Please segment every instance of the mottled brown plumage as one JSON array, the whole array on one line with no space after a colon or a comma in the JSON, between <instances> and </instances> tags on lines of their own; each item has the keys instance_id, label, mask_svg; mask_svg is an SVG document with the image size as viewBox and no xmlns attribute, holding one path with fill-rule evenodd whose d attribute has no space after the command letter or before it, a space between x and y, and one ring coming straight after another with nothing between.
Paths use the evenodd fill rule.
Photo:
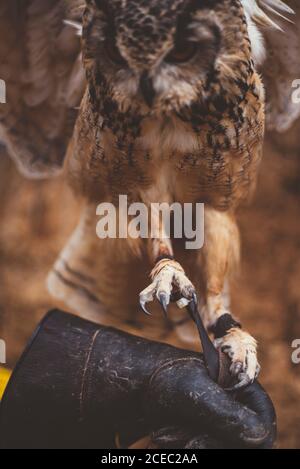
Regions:
<instances>
[{"instance_id":1,"label":"mottled brown plumage","mask_svg":"<svg viewBox=\"0 0 300 469\"><path fill-rule=\"evenodd\" d=\"M208 34L207 30L219 22L218 36L222 34L222 44L210 45L214 41L221 41L218 37L205 38L203 47L214 50L206 57L213 62L207 69L197 62L184 64L169 70L158 70L155 80L163 79L160 75L167 74L168 90L158 95L151 110L146 106L142 96L135 90L130 96L126 89L127 80L136 80L134 73L153 72L153 65L146 66L145 55L155 62L171 47L175 24L183 15L177 5L172 19L168 13L166 29L171 38L160 45L146 42L141 49L139 59L135 51L131 63L128 48L127 55L130 68L125 77L121 77L122 68L111 64L105 53L105 40L101 42L100 24L104 31L107 19L101 10L88 10L85 15L85 28L83 48L89 86L83 102L75 133L69 166L75 185L81 185L90 197L95 200L109 199L112 194L128 193L133 200L141 199L141 191L146 191L152 187L157 177L157 165L163 162L176 180L176 188L172 187L170 197L182 202L200 200L220 209L232 209L248 196L254 183L257 163L260 157L264 123L264 107L263 88L259 77L254 69L243 11L239 3L230 1L223 5L216 3L213 9L198 10L197 14L190 8L183 18L187 24L198 19L195 35ZM128 5L119 21L131 24L132 2L124 3ZM127 30L124 25L125 33L118 33L115 41L126 44ZM109 2L116 5L108 14L109 19L122 10L117 2ZM142 11L146 19L155 2L149 2L148 10ZM86 148L82 133L92 143ZM151 134L159 149L147 140ZM228 24L228 8L233 21ZM173 82L175 76L174 93L169 87ZM177 2L182 6L187 2ZM97 132L102 135L97 140ZM170 7L166 2L167 13ZM187 83L190 89L183 88Z\"/></svg>"},{"instance_id":2,"label":"mottled brown plumage","mask_svg":"<svg viewBox=\"0 0 300 469\"><path fill-rule=\"evenodd\" d=\"M262 149L264 129L264 88L254 66L244 11L239 1L177 2L116 2L91 2L84 15L83 40L83 58L87 73L88 87L81 108L67 162L67 172L76 191L82 193L93 203L108 201L117 202L118 194L127 194L131 202L144 202L149 206L151 202L202 202L206 204L205 249L200 253L194 253L199 271L203 270L203 317L208 327L214 327L219 317L229 312L222 296L226 280L238 257L238 231L235 225L234 213L239 204L247 199L253 190ZM149 240L150 257L155 266L151 276L152 284L140 294L142 307L157 297L166 309L175 290L179 290L182 296L191 299L196 290L180 265L172 259L161 261L162 257L175 255L171 242ZM246 354L255 356L255 342L250 336L237 330L231 333L238 337L238 345L228 344L228 350L239 373L246 370ZM196 44L198 49L189 60L177 62L176 51L181 43ZM250 379L255 378L256 362L250 371ZM116 59L109 54L117 48ZM150 89L153 96L146 95ZM143 83L148 79L148 88Z\"/></svg>"},{"instance_id":3,"label":"mottled brown plumage","mask_svg":"<svg viewBox=\"0 0 300 469\"><path fill-rule=\"evenodd\" d=\"M126 328L134 324L139 334L170 342L178 342L180 336L182 345L195 347L195 332L186 312L172 306L168 320L158 315L149 319L142 316L138 309L138 293L143 307L157 297L166 309L175 291L190 301L196 291L201 303L201 313L207 327L215 331L219 318L231 313L227 286L230 273L236 269L239 256L239 236L235 218L237 208L249 199L255 187L258 165L261 158L265 119L264 88L258 70L264 58L263 40L256 26L273 26L259 5L267 10L274 1L230 0L88 0L83 19L83 59L87 83L65 163L65 172L76 193L86 201L80 224L56 264L49 278L50 291L80 313L88 312L104 322ZM28 1L21 13L32 13L21 20L22 26L13 35L29 31L34 52L29 49L29 84L33 87L32 100L25 99L19 112L18 101L27 84L28 76L17 81L10 106L0 114L3 137L12 153L25 169L43 174L38 167L42 163L51 170L61 166L70 133L66 129L68 106L75 106L84 86L81 69L75 68L75 80L72 66L80 53L77 39L58 41L70 32L70 26L62 23L62 16L77 18L72 8L76 2L43 2L45 12L36 1ZM185 251L180 241L163 239L163 229L157 217L155 230L162 235L157 239L98 239L96 235L96 205L101 202L117 202L118 194L127 194L130 202L143 202L148 206L153 202L205 202L205 246L198 252ZM258 373L255 339L238 327L234 327L216 341L232 358L232 371L245 385ZM39 47L37 22L29 22L35 16L53 20L55 28L40 33L49 48ZM10 67L20 70L23 62L19 56L8 59ZM292 12L277 0L277 9L287 15ZM14 11L3 7L12 24ZM40 76L47 78L45 89L41 85ZM151 285L145 289L151 268ZM293 31L293 44L297 43L297 34ZM42 111L48 119L42 121Z\"/></svg>"}]
</instances>

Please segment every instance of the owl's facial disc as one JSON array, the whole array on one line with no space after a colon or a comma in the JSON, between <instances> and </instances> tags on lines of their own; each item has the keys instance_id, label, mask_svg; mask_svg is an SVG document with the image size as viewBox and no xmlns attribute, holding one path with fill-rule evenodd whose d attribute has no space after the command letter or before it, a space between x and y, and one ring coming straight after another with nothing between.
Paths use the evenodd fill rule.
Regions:
<instances>
[{"instance_id":1,"label":"owl's facial disc","mask_svg":"<svg viewBox=\"0 0 300 469\"><path fill-rule=\"evenodd\" d=\"M194 102L204 102L210 91L211 82L217 77L222 86L227 86L233 74L234 69L247 57L247 44L241 47L243 36L244 19L242 15L232 14L231 10L239 12L240 8L237 0L163 0L87 0L88 4L84 17L83 39L84 45L83 51L85 66L90 77L94 76L94 81L101 82L102 88L107 90L123 112L133 106L146 108L146 112L161 113L176 112ZM230 21L227 20L230 11Z\"/></svg>"},{"instance_id":2,"label":"owl's facial disc","mask_svg":"<svg viewBox=\"0 0 300 469\"><path fill-rule=\"evenodd\" d=\"M209 23L205 24L199 22L195 25L190 25L189 29L183 31L179 29L175 35L173 43L167 48L157 57L155 62L143 70L139 75L139 93L143 98L148 107L153 108L154 105L162 110L166 111L166 107L171 111L172 103L178 108L183 105L187 105L194 99L200 83L203 78L213 68L219 48L220 37L218 28L213 24Z\"/></svg>"}]
</instances>

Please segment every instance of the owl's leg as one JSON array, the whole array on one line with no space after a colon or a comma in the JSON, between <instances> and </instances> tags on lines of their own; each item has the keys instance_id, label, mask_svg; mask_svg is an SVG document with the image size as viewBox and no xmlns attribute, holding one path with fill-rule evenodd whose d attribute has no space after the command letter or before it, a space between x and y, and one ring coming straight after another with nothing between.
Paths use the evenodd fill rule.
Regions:
<instances>
[{"instance_id":1,"label":"owl's leg","mask_svg":"<svg viewBox=\"0 0 300 469\"><path fill-rule=\"evenodd\" d=\"M257 345L255 339L245 331L241 329L241 325L233 318L230 309L230 304L226 290L226 281L229 275L237 266L239 259L240 244L238 228L234 216L228 213L206 208L205 213L205 241L202 254L204 258L206 293L205 304L201 311L201 315L206 326L215 336L215 345L229 356L232 362L230 370L232 374L238 378L239 382L235 388L239 388L249 384L257 377L260 369L257 359Z\"/></svg>"},{"instance_id":2,"label":"owl's leg","mask_svg":"<svg viewBox=\"0 0 300 469\"><path fill-rule=\"evenodd\" d=\"M149 240L149 252L151 261L155 265L150 274L151 280L151 284L140 293L140 303L143 310L146 314L149 314L146 307L147 303L152 301L156 298L160 303L165 313L167 313L167 309L170 301L176 301L180 307L186 306L191 301L196 301L196 290L192 283L187 277L183 268L174 258L172 245L170 239L165 235L164 228L161 224L158 217L156 221L158 225L151 228L155 230L155 236Z\"/></svg>"}]
</instances>

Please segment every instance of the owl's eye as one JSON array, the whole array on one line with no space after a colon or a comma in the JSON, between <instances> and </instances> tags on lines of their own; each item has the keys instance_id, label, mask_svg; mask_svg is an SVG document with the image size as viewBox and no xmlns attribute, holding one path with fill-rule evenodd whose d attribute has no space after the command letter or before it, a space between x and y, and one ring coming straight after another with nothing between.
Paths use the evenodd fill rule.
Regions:
<instances>
[{"instance_id":1,"label":"owl's eye","mask_svg":"<svg viewBox=\"0 0 300 469\"><path fill-rule=\"evenodd\" d=\"M121 54L114 40L112 39L107 39L105 46L106 52L110 60L114 63L118 65L123 67L127 65L127 63L123 56Z\"/></svg>"},{"instance_id":2,"label":"owl's eye","mask_svg":"<svg viewBox=\"0 0 300 469\"><path fill-rule=\"evenodd\" d=\"M177 43L175 47L171 50L167 56L166 55L165 61L172 64L179 63L184 63L189 61L194 57L196 53L198 48L196 42L188 41L182 41Z\"/></svg>"}]
</instances>

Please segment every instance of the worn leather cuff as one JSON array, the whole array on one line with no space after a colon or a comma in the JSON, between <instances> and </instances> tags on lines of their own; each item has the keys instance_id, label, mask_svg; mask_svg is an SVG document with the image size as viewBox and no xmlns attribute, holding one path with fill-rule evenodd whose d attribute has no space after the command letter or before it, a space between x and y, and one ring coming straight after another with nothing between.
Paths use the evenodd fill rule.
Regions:
<instances>
[{"instance_id":1,"label":"worn leather cuff","mask_svg":"<svg viewBox=\"0 0 300 469\"><path fill-rule=\"evenodd\" d=\"M229 313L226 313L221 316L220 316L216 322L210 329L216 339L220 338L227 334L227 332L231 329L236 327L241 328L241 324L234 319Z\"/></svg>"}]
</instances>

